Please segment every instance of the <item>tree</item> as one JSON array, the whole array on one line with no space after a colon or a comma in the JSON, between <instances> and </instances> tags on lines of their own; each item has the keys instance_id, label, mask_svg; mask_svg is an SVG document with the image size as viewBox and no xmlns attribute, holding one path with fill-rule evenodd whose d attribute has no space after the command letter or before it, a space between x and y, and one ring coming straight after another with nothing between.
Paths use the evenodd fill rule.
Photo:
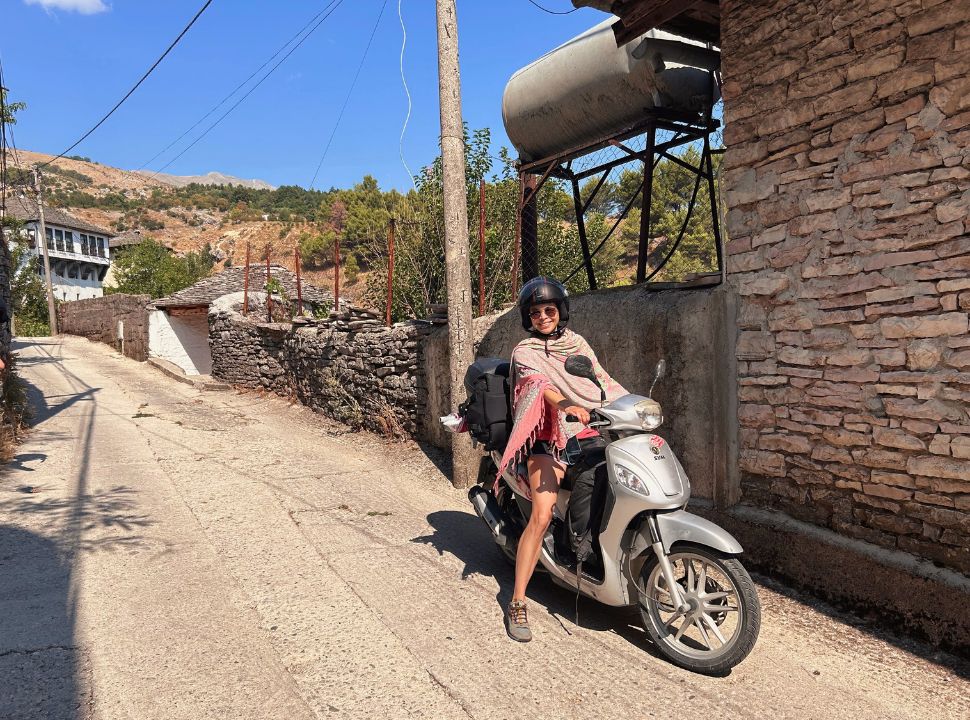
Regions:
<instances>
[{"instance_id":1,"label":"tree","mask_svg":"<svg viewBox=\"0 0 970 720\"><path fill-rule=\"evenodd\" d=\"M213 259L207 248L202 251L187 254L181 257L175 255L167 248L153 239L148 239L119 253L114 261L115 287L105 287L105 293L147 294L153 299L166 296L184 288L209 275L213 265Z\"/></svg>"},{"instance_id":2,"label":"tree","mask_svg":"<svg viewBox=\"0 0 970 720\"><path fill-rule=\"evenodd\" d=\"M326 228L320 233L301 232L298 243L302 260L307 267L320 267L332 261L334 242L337 234L330 228Z\"/></svg>"},{"instance_id":3,"label":"tree","mask_svg":"<svg viewBox=\"0 0 970 720\"><path fill-rule=\"evenodd\" d=\"M0 86L0 108L3 108L0 111L0 119L4 123L10 125L16 124L16 114L27 107L26 103L22 102L10 102L8 99L8 91Z\"/></svg>"},{"instance_id":4,"label":"tree","mask_svg":"<svg viewBox=\"0 0 970 720\"><path fill-rule=\"evenodd\" d=\"M27 336L46 336L50 334L46 290L38 270L38 260L27 245L22 239L18 239L11 254L10 304L18 335ZM10 236L20 238L21 224L8 216L5 220L6 230Z\"/></svg>"}]
</instances>

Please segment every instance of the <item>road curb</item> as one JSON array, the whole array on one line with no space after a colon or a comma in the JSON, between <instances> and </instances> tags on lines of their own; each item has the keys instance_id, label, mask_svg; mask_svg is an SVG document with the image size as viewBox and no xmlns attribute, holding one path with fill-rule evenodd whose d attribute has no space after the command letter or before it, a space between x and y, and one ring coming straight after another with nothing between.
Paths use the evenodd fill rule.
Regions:
<instances>
[{"instance_id":1,"label":"road curb","mask_svg":"<svg viewBox=\"0 0 970 720\"><path fill-rule=\"evenodd\" d=\"M199 390L212 391L228 390L230 386L228 384L212 380L210 376L201 375L199 376L188 376L175 364L159 358L148 358L147 363L159 370L166 375L178 381L192 386Z\"/></svg>"}]
</instances>

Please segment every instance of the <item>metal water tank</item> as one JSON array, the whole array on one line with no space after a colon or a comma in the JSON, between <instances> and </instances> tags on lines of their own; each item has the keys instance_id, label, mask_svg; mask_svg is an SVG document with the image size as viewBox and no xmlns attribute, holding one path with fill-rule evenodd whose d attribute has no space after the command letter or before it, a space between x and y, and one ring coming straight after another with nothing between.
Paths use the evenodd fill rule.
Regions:
<instances>
[{"instance_id":1,"label":"metal water tank","mask_svg":"<svg viewBox=\"0 0 970 720\"><path fill-rule=\"evenodd\" d=\"M528 162L552 156L567 150L606 139L644 120L647 111L658 108L700 113L711 100L711 82L709 71L719 68L719 52L694 41L653 29L630 43L617 47L612 28L615 18L611 18L563 44L514 74L507 84L503 98L503 118L506 131L522 161ZM720 96L714 87L714 100Z\"/></svg>"}]
</instances>

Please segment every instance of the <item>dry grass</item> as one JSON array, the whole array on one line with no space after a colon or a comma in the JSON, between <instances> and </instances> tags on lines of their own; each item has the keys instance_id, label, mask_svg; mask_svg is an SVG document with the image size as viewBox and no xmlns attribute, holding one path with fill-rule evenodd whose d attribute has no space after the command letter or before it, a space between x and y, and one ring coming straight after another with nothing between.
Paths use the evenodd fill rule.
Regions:
<instances>
[{"instance_id":1,"label":"dry grass","mask_svg":"<svg viewBox=\"0 0 970 720\"><path fill-rule=\"evenodd\" d=\"M10 354L7 359L6 369L2 371L2 380L0 380L0 462L5 463L11 460L15 454L17 446L24 436L28 428L28 421L31 413L27 396L27 384L15 373L16 355Z\"/></svg>"}]
</instances>

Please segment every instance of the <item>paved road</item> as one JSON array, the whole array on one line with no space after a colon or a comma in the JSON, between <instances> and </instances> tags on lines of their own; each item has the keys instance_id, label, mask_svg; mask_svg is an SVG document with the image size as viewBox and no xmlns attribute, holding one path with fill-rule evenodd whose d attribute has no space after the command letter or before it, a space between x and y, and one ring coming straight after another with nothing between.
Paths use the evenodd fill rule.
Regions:
<instances>
[{"instance_id":1,"label":"paved road","mask_svg":"<svg viewBox=\"0 0 970 720\"><path fill-rule=\"evenodd\" d=\"M726 678L707 678L680 671L656 657L631 614L581 604L582 628L573 625L573 595L537 578L532 596L536 641L521 646L505 638L500 613L513 579L464 501L420 449L350 433L278 398L228 392L201 393L86 340L67 337L20 344L20 367L38 405L36 429L0 478L0 718L233 718L697 718L970 718L968 668L952 658L879 632L774 585L759 587L765 611L761 639L750 658Z\"/></svg>"}]
</instances>

